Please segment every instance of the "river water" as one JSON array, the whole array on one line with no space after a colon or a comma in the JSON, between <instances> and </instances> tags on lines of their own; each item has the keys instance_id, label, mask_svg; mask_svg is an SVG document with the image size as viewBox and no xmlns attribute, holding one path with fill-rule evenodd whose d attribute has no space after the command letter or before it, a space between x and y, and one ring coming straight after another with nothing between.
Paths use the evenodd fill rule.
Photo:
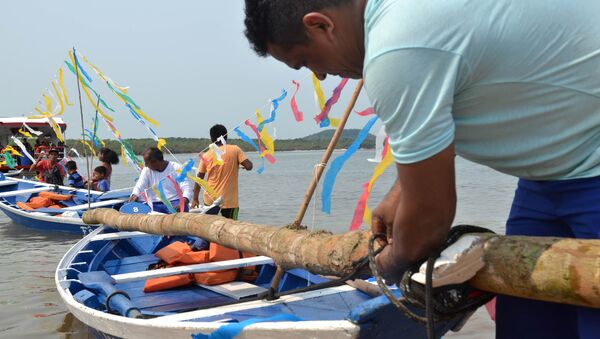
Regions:
<instances>
[{"instance_id":1,"label":"river water","mask_svg":"<svg viewBox=\"0 0 600 339\"><path fill-rule=\"evenodd\" d=\"M54 273L56 265L64 253L80 239L82 235L31 230L14 223L2 214L0 218L0 338L87 338L91 336L89 329L70 314L62 304L54 285ZM245 172L240 174L240 210L239 219L269 225L284 225L292 222L314 172L315 165L319 163L323 151L277 152L277 163L273 165L268 164L263 174ZM455 224L463 223L488 227L499 233L504 233L504 223L507 216L516 183L515 179L457 158L458 209ZM320 212L320 195L316 208L311 202L303 223L312 228L341 232L347 230L356 204L362 190L362 183L370 180L374 164L365 160L375 155L373 150L360 150L346 164L338 176L332 195L332 210L330 216ZM461 331L447 336L454 338L493 338L493 323L482 307ZM373 209L390 187L395 177L395 169L390 167L374 186L369 204ZM133 186L136 175L132 168L120 164L114 167L112 176L113 188L119 188ZM177 159L183 162L194 155L178 154ZM248 155L257 167L258 161L255 152ZM79 168L85 168L85 161L79 161ZM338 156L342 151L335 151L333 157Z\"/></svg>"}]
</instances>

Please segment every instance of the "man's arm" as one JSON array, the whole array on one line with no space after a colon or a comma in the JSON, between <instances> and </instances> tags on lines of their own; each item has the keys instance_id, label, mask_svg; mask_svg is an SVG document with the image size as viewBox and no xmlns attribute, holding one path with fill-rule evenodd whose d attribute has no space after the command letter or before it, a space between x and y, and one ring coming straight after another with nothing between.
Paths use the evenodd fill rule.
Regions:
<instances>
[{"instance_id":1,"label":"man's arm","mask_svg":"<svg viewBox=\"0 0 600 339\"><path fill-rule=\"evenodd\" d=\"M426 259L430 254L439 249L445 240L454 217L456 205L456 197L454 167L454 148L452 144L441 152L428 159L412 164L397 164L398 178L391 191L373 212L373 232L382 232L392 236L388 240L389 244L377 258L377 264L384 277L393 281L398 281L406 269L410 266Z\"/></svg>"},{"instance_id":2,"label":"man's arm","mask_svg":"<svg viewBox=\"0 0 600 339\"><path fill-rule=\"evenodd\" d=\"M253 163L248 159L246 159L239 164L243 167L244 167L244 169L248 171L252 170L253 166Z\"/></svg>"},{"instance_id":3,"label":"man's arm","mask_svg":"<svg viewBox=\"0 0 600 339\"><path fill-rule=\"evenodd\" d=\"M129 199L130 203L132 201L136 201L141 192L148 188L149 176L149 171L147 167L144 167L141 172L136 184L133 189L132 194Z\"/></svg>"},{"instance_id":4,"label":"man's arm","mask_svg":"<svg viewBox=\"0 0 600 339\"><path fill-rule=\"evenodd\" d=\"M191 204L191 208L197 208L199 205L199 196L200 190L201 188L199 184L195 183L194 184L194 188L192 202ZM200 179L204 179L205 175L205 173L198 173L197 175Z\"/></svg>"}]
</instances>

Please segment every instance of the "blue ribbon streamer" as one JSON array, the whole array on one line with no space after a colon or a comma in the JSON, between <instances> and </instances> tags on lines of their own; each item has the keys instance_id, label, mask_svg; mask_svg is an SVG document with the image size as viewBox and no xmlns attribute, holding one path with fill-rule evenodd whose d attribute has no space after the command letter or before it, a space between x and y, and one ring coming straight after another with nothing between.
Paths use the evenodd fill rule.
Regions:
<instances>
[{"instance_id":1,"label":"blue ribbon streamer","mask_svg":"<svg viewBox=\"0 0 600 339\"><path fill-rule=\"evenodd\" d=\"M189 159L189 160L183 168L182 168L181 172L175 179L176 182L181 183L186 180L187 176L187 173L191 171L193 168L194 163L193 159Z\"/></svg>"},{"instance_id":2,"label":"blue ribbon streamer","mask_svg":"<svg viewBox=\"0 0 600 339\"><path fill-rule=\"evenodd\" d=\"M368 135L370 130L378 118L375 116L369 120L359 133L358 137L344 153L332 161L331 165L325 176L323 184L321 202L322 200L322 211L329 214L331 211L331 195L336 178L339 172L346 162L359 148Z\"/></svg>"},{"instance_id":3,"label":"blue ribbon streamer","mask_svg":"<svg viewBox=\"0 0 600 339\"><path fill-rule=\"evenodd\" d=\"M192 334L192 339L232 339L240 333L242 332L245 327L257 323L265 322L300 321L304 320L294 315L288 314L280 314L275 316L267 318L254 318L250 319L237 323L233 323L221 326L221 327L213 332L209 335L201 334Z\"/></svg>"},{"instance_id":4,"label":"blue ribbon streamer","mask_svg":"<svg viewBox=\"0 0 600 339\"><path fill-rule=\"evenodd\" d=\"M159 137L152 127L148 125L144 119L133 109L129 103L125 103L126 106L137 121L144 125L157 139Z\"/></svg>"},{"instance_id":5,"label":"blue ribbon streamer","mask_svg":"<svg viewBox=\"0 0 600 339\"><path fill-rule=\"evenodd\" d=\"M79 70L89 82L93 82L91 78L82 66L77 57L76 49L74 47L73 50L73 56L78 69L78 72Z\"/></svg>"},{"instance_id":6,"label":"blue ribbon streamer","mask_svg":"<svg viewBox=\"0 0 600 339\"><path fill-rule=\"evenodd\" d=\"M239 137L244 141L248 143L260 154L261 152L257 144L237 127L234 130ZM264 157L261 157L262 161L262 162L261 166L257 169L257 173L261 174L264 170L265 164Z\"/></svg>"},{"instance_id":7,"label":"blue ribbon streamer","mask_svg":"<svg viewBox=\"0 0 600 339\"><path fill-rule=\"evenodd\" d=\"M266 124L270 123L274 121L276 117L276 111L279 105L279 102L284 99L287 95L287 91L284 90L286 89L282 89L282 93L279 98L273 99L271 100L273 105L273 109L272 110L269 118L265 120L258 124L257 128L259 132L261 132Z\"/></svg>"},{"instance_id":8,"label":"blue ribbon streamer","mask_svg":"<svg viewBox=\"0 0 600 339\"><path fill-rule=\"evenodd\" d=\"M159 197L163 203L167 208L171 214L174 214L178 212L174 209L174 208L169 200L168 200L164 191L163 184L163 180L159 180L157 187L158 192L159 190L160 197Z\"/></svg>"}]
</instances>

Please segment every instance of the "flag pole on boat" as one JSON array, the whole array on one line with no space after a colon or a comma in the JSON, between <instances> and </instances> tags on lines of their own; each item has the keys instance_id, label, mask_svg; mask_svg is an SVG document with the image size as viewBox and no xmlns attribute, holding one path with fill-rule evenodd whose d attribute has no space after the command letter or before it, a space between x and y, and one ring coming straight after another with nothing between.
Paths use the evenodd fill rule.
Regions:
<instances>
[{"instance_id":1,"label":"flag pole on boat","mask_svg":"<svg viewBox=\"0 0 600 339\"><path fill-rule=\"evenodd\" d=\"M80 85L80 81L79 77L80 77L75 47L73 47L74 62L74 66L76 75L76 80L78 93L79 105L80 109L81 129L81 136L84 141L85 139L85 131L83 113L81 94ZM90 163L86 147L83 147L84 153L86 160L86 165L87 175L88 181L92 180L90 175L91 173ZM88 209L92 208L91 207L90 194L91 189L88 183L88 193L87 197ZM98 94L98 102L100 101L100 97Z\"/></svg>"},{"instance_id":2,"label":"flag pole on boat","mask_svg":"<svg viewBox=\"0 0 600 339\"><path fill-rule=\"evenodd\" d=\"M363 85L363 81L361 78L357 84L350 100L342 116L339 124L333 135L327 148L315 170L315 174L310 183L305 194L304 199L300 206L294 221L291 225L296 228L302 228L301 224L316 188L323 172L343 132L346 123L355 105ZM272 297L277 288L285 270L279 265L277 265L277 269L269 289L269 296Z\"/></svg>"}]
</instances>

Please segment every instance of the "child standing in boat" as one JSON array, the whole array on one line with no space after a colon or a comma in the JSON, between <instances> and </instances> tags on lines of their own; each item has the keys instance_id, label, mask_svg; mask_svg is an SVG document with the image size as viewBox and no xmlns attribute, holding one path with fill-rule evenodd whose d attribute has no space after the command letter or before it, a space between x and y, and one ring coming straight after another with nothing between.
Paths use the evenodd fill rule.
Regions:
<instances>
[{"instance_id":1,"label":"child standing in boat","mask_svg":"<svg viewBox=\"0 0 600 339\"><path fill-rule=\"evenodd\" d=\"M112 172L112 165L115 165L119 163L119 158L117 153L111 149L107 148L100 148L98 155L99 160L103 163L100 165L106 169L106 173L105 177L109 184L110 184Z\"/></svg>"},{"instance_id":2,"label":"child standing in boat","mask_svg":"<svg viewBox=\"0 0 600 339\"><path fill-rule=\"evenodd\" d=\"M67 168L68 176L68 183L70 187L79 188L84 188L84 181L82 176L78 173L77 169L77 165L75 161L71 160L66 163L65 166Z\"/></svg>"}]
</instances>

